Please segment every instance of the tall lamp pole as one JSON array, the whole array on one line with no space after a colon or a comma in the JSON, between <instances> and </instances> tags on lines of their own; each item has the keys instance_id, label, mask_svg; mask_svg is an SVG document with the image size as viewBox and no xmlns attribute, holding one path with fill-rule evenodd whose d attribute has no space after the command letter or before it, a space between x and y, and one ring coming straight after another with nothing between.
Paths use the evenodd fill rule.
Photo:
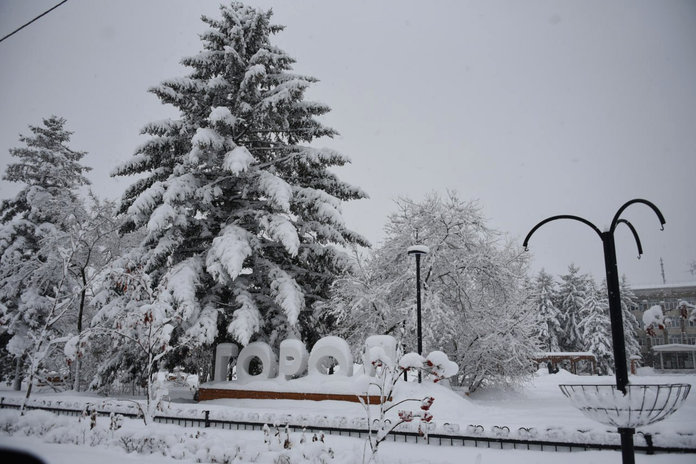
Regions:
<instances>
[{"instance_id":1,"label":"tall lamp pole","mask_svg":"<svg viewBox=\"0 0 696 464\"><path fill-rule=\"evenodd\" d=\"M429 251L428 247L423 245L415 245L407 248L407 255L415 255L416 261L416 282L417 292L416 290L417 298L417 346L418 354L422 356L422 333L421 310L421 290L420 267L420 262L421 256L427 254ZM422 379L420 369L418 375L418 382L421 383Z\"/></svg>"},{"instance_id":2,"label":"tall lamp pole","mask_svg":"<svg viewBox=\"0 0 696 464\"><path fill-rule=\"evenodd\" d=\"M581 217L569 215L559 215L548 218L540 222L529 232L524 241L523 245L526 251L529 240L534 232L546 223L560 219L568 219L581 222L592 228L599 236L603 244L611 326L616 377L616 388L627 395L628 377L621 305L619 280L615 246L614 233L617 226L622 222L631 230L637 246L639 257L643 252L641 243L636 230L630 222L620 217L624 210L629 206L635 203L645 204L655 212L661 224L661 230L664 230L665 219L659 209L651 202L641 199L634 199L621 206L615 215L608 230L604 232L600 231L594 224ZM634 456L633 435L636 429L630 428L618 428L621 438L623 464L631 464L635 462Z\"/></svg>"}]
</instances>

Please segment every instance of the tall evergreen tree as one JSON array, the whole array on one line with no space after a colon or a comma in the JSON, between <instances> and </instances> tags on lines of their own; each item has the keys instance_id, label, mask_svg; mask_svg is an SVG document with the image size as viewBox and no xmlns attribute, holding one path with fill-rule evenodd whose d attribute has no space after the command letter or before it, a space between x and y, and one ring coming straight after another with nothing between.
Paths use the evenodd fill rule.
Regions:
<instances>
[{"instance_id":1,"label":"tall evergreen tree","mask_svg":"<svg viewBox=\"0 0 696 464\"><path fill-rule=\"evenodd\" d=\"M348 159L335 151L307 146L316 138L336 135L334 130L324 126L315 118L329 111L328 106L303 99L305 91L316 79L290 73L293 59L271 43L271 37L283 28L271 23L271 12L257 10L239 3L220 7L221 19L201 18L210 27L202 35L203 51L181 62L192 70L186 77L168 80L150 90L165 104L173 105L181 116L177 119L148 123L142 131L151 138L138 148L132 159L115 170L114 175L143 175L124 193L121 209L127 216L126 230L144 227L148 231L142 245L146 255L145 271L151 276L153 284L168 287L157 294L169 295L172 306L187 305L178 334L200 343L212 342L220 327L243 345L258 337L274 343L291 334L311 341L314 335L310 309L313 303L326 299L331 282L347 268L349 260L335 245L367 244L366 240L346 227L341 214L341 202L367 196L359 189L342 182L329 168L347 163Z\"/></svg>"},{"instance_id":2,"label":"tall evergreen tree","mask_svg":"<svg viewBox=\"0 0 696 464\"><path fill-rule=\"evenodd\" d=\"M537 329L537 333L542 349L552 352L556 351L560 351L559 339L563 338L563 331L561 319L561 313L555 302L555 298L557 293L557 285L553 277L542 269L534 281L531 290L531 295L532 303L538 321Z\"/></svg>"},{"instance_id":3,"label":"tall evergreen tree","mask_svg":"<svg viewBox=\"0 0 696 464\"><path fill-rule=\"evenodd\" d=\"M568 267L568 273L561 276L561 283L559 288L558 299L564 330L564 334L563 338L560 342L560 347L565 351L583 351L584 344L582 340L583 336L580 323L585 316L585 300L588 296L588 277L580 272L579 268L573 264Z\"/></svg>"},{"instance_id":4,"label":"tall evergreen tree","mask_svg":"<svg viewBox=\"0 0 696 464\"><path fill-rule=\"evenodd\" d=\"M626 351L626 357L628 360L632 356L640 356L641 351L637 332L640 327L639 323L633 313L634 309L638 307L637 298L630 285L625 275L622 275L620 282L620 289L624 336ZM606 287L604 289L606 296ZM606 281L604 284L606 286Z\"/></svg>"},{"instance_id":5,"label":"tall evergreen tree","mask_svg":"<svg viewBox=\"0 0 696 464\"><path fill-rule=\"evenodd\" d=\"M43 120L42 126L30 126L31 135L19 137L24 146L11 149L10 154L18 160L7 167L4 180L25 184L15 198L3 201L0 211L0 302L3 328L13 336L8 340L7 349L18 361L18 376L21 375L21 360L28 356L29 373L32 377L52 353L60 337L59 326L70 309L74 309L75 290L80 285L71 276L69 269L76 249L75 244L66 239L70 231L84 216L84 209L76 188L89 183L84 175L89 169L79 163L86 153L72 150L68 146L71 133L65 129L66 119L53 116Z\"/></svg>"},{"instance_id":6,"label":"tall evergreen tree","mask_svg":"<svg viewBox=\"0 0 696 464\"><path fill-rule=\"evenodd\" d=\"M598 291L593 280L586 279L586 295L584 299L583 317L579 322L579 328L582 335L582 351L588 351L594 354L597 359L597 368L600 375L609 375L613 373L614 367L614 359L612 345L608 300L605 293Z\"/></svg>"}]
</instances>

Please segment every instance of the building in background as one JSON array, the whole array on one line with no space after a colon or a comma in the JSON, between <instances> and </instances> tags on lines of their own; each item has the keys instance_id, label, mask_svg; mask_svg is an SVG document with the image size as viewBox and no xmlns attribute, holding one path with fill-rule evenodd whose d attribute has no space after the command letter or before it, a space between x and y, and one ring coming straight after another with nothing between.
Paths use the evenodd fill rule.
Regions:
<instances>
[{"instance_id":1,"label":"building in background","mask_svg":"<svg viewBox=\"0 0 696 464\"><path fill-rule=\"evenodd\" d=\"M662 365L660 365L658 355L651 349L656 346L672 345L696 345L696 324L694 307L696 307L696 282L684 284L668 284L649 286L641 286L632 288L637 298L638 306L634 309L634 313L641 327L638 333L643 365L667 369L694 369L693 360L688 354L674 356L663 354ZM643 313L655 305L661 306L665 317L665 325L663 330L656 330L654 336L647 334L643 325ZM675 346L675 350L660 350L666 353L671 352L678 353L692 350L677 350Z\"/></svg>"}]
</instances>

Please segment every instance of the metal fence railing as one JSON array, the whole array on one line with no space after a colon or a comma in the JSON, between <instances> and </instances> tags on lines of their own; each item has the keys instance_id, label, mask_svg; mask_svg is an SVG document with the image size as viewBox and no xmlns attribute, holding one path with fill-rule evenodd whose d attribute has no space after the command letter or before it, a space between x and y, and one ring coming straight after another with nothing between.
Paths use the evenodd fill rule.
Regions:
<instances>
[{"instance_id":1,"label":"metal fence railing","mask_svg":"<svg viewBox=\"0 0 696 464\"><path fill-rule=\"evenodd\" d=\"M596 450L606 450L621 451L621 444L616 444L528 439L433 433L422 435L415 432L401 431L390 432L388 438L395 442L414 443L442 446L468 446L498 449L510 449L559 452L566 452ZM203 417L188 417L157 415L152 419L158 423L171 424L187 427L214 428L232 430L262 430L267 423L246 421L211 419L209 410L203 410ZM292 431L361 438L366 438L369 432L365 429L325 426L293 424L281 424ZM648 454L667 453L685 453L696 454L696 447L657 446L653 445L653 438L649 433L641 436L645 444L634 447L636 452ZM49 411L60 415L79 416L85 414L85 410L90 407L80 409L48 406L26 405L24 409ZM116 413L124 417L135 418L139 417L137 413L126 413L96 408L97 415L106 416ZM4 398L0 398L0 409L20 409L20 405L4 402Z\"/></svg>"}]
</instances>

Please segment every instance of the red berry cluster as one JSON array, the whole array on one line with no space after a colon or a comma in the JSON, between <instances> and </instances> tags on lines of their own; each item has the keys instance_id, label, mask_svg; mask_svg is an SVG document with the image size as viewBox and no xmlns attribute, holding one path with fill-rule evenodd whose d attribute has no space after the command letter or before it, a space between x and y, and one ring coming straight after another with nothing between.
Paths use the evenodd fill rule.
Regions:
<instances>
[{"instance_id":1,"label":"red berry cluster","mask_svg":"<svg viewBox=\"0 0 696 464\"><path fill-rule=\"evenodd\" d=\"M405 422L410 422L413 420L414 416L413 417L413 412L411 411L400 410L398 413L399 419Z\"/></svg>"}]
</instances>

